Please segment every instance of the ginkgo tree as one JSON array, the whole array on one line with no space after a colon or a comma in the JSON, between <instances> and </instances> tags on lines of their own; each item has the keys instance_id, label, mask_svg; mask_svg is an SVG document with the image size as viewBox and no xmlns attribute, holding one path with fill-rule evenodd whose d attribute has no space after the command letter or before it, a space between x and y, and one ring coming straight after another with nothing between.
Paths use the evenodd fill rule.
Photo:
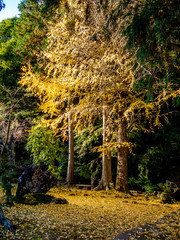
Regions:
<instances>
[{"instance_id":1,"label":"ginkgo tree","mask_svg":"<svg viewBox=\"0 0 180 240\"><path fill-rule=\"evenodd\" d=\"M62 120L64 121L63 128L67 128L69 126L69 146L69 164L68 171L67 178L71 178L70 183L72 180L73 155L72 148L73 142L72 125L75 120L77 126L78 126L74 112L74 106L85 93L86 89L82 89L84 80L88 79L91 73L87 71L91 69L85 69L87 62L86 57L81 56L82 52L87 46L87 41L82 48L78 47L80 38L83 42L85 36L88 40L92 33L86 36L85 33L93 30L89 29L85 29L85 26L79 24L75 26L75 17L72 13L71 18L67 20L64 16L57 24L56 28L52 27L49 33L49 41L48 48L43 52L44 56L44 61L47 67L42 67L46 72L46 77L44 77L44 83L42 89L42 93L39 88L41 84L42 76L35 74L30 70L22 80L23 83L28 83L28 87L43 99L44 104L41 105L41 108L57 118L54 119L52 116L53 122L50 118L51 126L58 126ZM96 41L92 41L88 48L88 55L93 56L94 52L99 59L98 54L102 55L98 48ZM84 63L84 70L88 70L80 72L77 68L77 64L81 64L82 59ZM56 37L57 45L54 45L54 37L52 40L52 36ZM58 109L63 109L63 113L57 115L60 110ZM75 27L80 27L80 31L78 33ZM67 117L72 122L66 123ZM75 49L74 56L71 53ZM55 65L51 64L53 59ZM97 116L98 109L95 109ZM54 108L49 106L53 104ZM62 62L58 62L60 58ZM45 95L43 91L47 91ZM62 34L58 35L60 31ZM66 42L68 38L70 41ZM80 81L84 78L83 82ZM76 56L80 54L80 57ZM52 86L52 80L53 84L54 88ZM56 104L54 101L56 98ZM75 30L76 34L73 33Z\"/></svg>"},{"instance_id":2,"label":"ginkgo tree","mask_svg":"<svg viewBox=\"0 0 180 240\"><path fill-rule=\"evenodd\" d=\"M50 126L60 131L62 136L66 137L68 126L72 134L72 127L76 130L81 130L85 126L92 127L96 119L103 119L103 146L97 149L103 153L102 175L101 184L107 190L112 182L111 169L110 153L114 148L117 152L117 168L116 187L119 191L126 192L128 176L127 162L128 150L132 151L133 144L128 141L128 131L133 131L141 121L147 120L151 128L160 126L160 121L162 116L161 111L164 104L168 103L168 99L176 97L179 93L179 90L173 90L171 84L164 83L161 79L157 79L150 87L142 83L142 79L146 79L148 73L147 69L144 69L129 52L124 50L126 43L126 39L122 34L122 27L125 23L124 17L116 22L116 27L112 26L111 34L105 34L102 26L107 22L108 11L96 6L93 2L90 9L91 13L87 21L89 5L84 1L80 4L66 1L61 3L61 6L56 14L54 21L48 24L47 47L39 56L39 71L34 71L30 64L23 69L24 73L21 79L21 84L27 86L28 90L32 92L40 98L40 107L44 112L49 114L49 117L43 120ZM150 90L154 97L149 100L147 96ZM133 68L134 65L139 67Z\"/></svg>"}]
</instances>

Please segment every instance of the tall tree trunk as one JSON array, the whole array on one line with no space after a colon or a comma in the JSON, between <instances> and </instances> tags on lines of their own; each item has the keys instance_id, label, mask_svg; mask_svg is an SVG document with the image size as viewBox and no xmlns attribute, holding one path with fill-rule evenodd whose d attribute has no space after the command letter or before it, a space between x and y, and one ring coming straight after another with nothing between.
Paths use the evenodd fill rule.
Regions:
<instances>
[{"instance_id":1,"label":"tall tree trunk","mask_svg":"<svg viewBox=\"0 0 180 240\"><path fill-rule=\"evenodd\" d=\"M127 192L128 171L127 160L128 152L128 148L125 146L121 146L123 147L119 147L117 153L117 168L116 185L116 189L119 191L123 192ZM118 142L121 144L125 143L128 141L127 132L127 122L126 118L122 115L120 115L120 119L118 137Z\"/></svg>"},{"instance_id":2,"label":"tall tree trunk","mask_svg":"<svg viewBox=\"0 0 180 240\"><path fill-rule=\"evenodd\" d=\"M111 155L110 151L105 151L103 152L102 161L102 176L100 184L104 187L102 188L108 190L110 185L111 183L112 185L112 179L111 162ZM107 107L103 106L103 147L104 149L107 136L106 138L106 108Z\"/></svg>"},{"instance_id":3,"label":"tall tree trunk","mask_svg":"<svg viewBox=\"0 0 180 240\"><path fill-rule=\"evenodd\" d=\"M68 184L68 185L72 185L73 184L73 180L74 164L74 138L73 127L71 121L71 115L69 115L68 120L69 125L68 130L68 134L69 146L68 161L67 176L66 180Z\"/></svg>"},{"instance_id":4,"label":"tall tree trunk","mask_svg":"<svg viewBox=\"0 0 180 240\"><path fill-rule=\"evenodd\" d=\"M9 137L12 120L12 117L14 109L14 106L11 107L10 116L8 122L7 130L5 138L5 141L2 148L1 157L1 162L2 160L1 164L3 165L6 161L5 151L6 149Z\"/></svg>"}]
</instances>

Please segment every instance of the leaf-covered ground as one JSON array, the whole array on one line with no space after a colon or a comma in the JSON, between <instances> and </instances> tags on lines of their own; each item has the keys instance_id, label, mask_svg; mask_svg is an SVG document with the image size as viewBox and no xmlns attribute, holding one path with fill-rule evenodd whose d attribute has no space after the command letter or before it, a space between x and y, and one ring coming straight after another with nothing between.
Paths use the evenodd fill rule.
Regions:
<instances>
[{"instance_id":1,"label":"leaf-covered ground","mask_svg":"<svg viewBox=\"0 0 180 240\"><path fill-rule=\"evenodd\" d=\"M160 219L158 219L156 223L152 224L147 224L138 227L117 235L114 240L134 240L139 239L144 240L148 239L161 240L159 239L167 240L180 239L180 208L177 212L173 212L170 214Z\"/></svg>"},{"instance_id":2,"label":"leaf-covered ground","mask_svg":"<svg viewBox=\"0 0 180 240\"><path fill-rule=\"evenodd\" d=\"M16 233L14 234L4 230L2 226L0 226L0 239L26 240L31 239L54 240L59 239L63 240L80 239L114 239L117 235L133 228L136 228L141 225L149 224L153 224L159 219L172 212L176 212L170 220L166 220L158 227L163 233L168 232L163 239L178 239L177 237L179 233L179 214L180 205L179 203L169 204L161 204L157 198L152 196L146 199L143 194L138 194L134 192L132 196L113 191L95 191L60 188L54 188L47 193L59 198L64 198L68 200L69 204L62 205L53 203L34 206L20 204L16 204L12 207L3 207L4 215L13 222L17 227ZM143 238L158 239L156 235L148 235L146 232L141 234Z\"/></svg>"}]
</instances>

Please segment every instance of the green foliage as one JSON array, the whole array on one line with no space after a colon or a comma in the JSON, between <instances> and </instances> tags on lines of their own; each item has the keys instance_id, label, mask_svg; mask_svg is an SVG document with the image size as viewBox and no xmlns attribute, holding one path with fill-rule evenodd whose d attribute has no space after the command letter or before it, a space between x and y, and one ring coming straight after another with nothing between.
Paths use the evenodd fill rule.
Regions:
<instances>
[{"instance_id":1,"label":"green foliage","mask_svg":"<svg viewBox=\"0 0 180 240\"><path fill-rule=\"evenodd\" d=\"M38 165L43 164L47 165L49 167L48 170L49 170L59 179L61 179L60 172L61 174L61 169L60 164L63 153L63 145L64 144L60 143L60 139L56 137L52 130L42 125L38 125L33 127L32 128L28 137L26 146L28 151L30 151L31 155L33 158L33 162Z\"/></svg>"},{"instance_id":2,"label":"green foliage","mask_svg":"<svg viewBox=\"0 0 180 240\"><path fill-rule=\"evenodd\" d=\"M21 66L21 63L17 61L17 54L15 50L16 43L16 39L13 36L13 30L17 19L15 18L11 18L13 19L7 19L0 22L0 84L2 84L8 87L12 87L17 86L18 79Z\"/></svg>"},{"instance_id":3,"label":"green foliage","mask_svg":"<svg viewBox=\"0 0 180 240\"><path fill-rule=\"evenodd\" d=\"M136 187L141 189L143 181L147 181L148 180L153 186L160 182L165 182L167 179L179 184L179 177L180 164L179 160L180 156L179 146L180 140L179 117L178 109L175 105L174 107L170 104L167 110L171 111L171 115L168 122L164 124L164 126L157 130L153 133L145 133L137 130L130 133L130 140L135 143L134 154L130 154L129 159L129 187L135 189ZM143 175L146 176L142 182L140 180Z\"/></svg>"},{"instance_id":4,"label":"green foliage","mask_svg":"<svg viewBox=\"0 0 180 240\"><path fill-rule=\"evenodd\" d=\"M45 4L45 6L43 10L43 12L48 13L49 13L53 12L54 8L58 7L58 6L61 1L62 0L44 0Z\"/></svg>"},{"instance_id":5,"label":"green foliage","mask_svg":"<svg viewBox=\"0 0 180 240\"><path fill-rule=\"evenodd\" d=\"M131 15L132 20L125 28L124 33L128 39L127 46L130 50L135 51L136 49L136 56L138 60L144 67L149 69L153 77L152 81L154 77L158 78L167 82L172 80L177 83L178 74L179 58L179 35L178 30L180 22L179 23L180 15L180 7L179 3L175 0L170 1L158 0L149 0L141 2L134 3L134 7L130 9L133 10L126 15Z\"/></svg>"},{"instance_id":6,"label":"green foliage","mask_svg":"<svg viewBox=\"0 0 180 240\"><path fill-rule=\"evenodd\" d=\"M169 204L173 203L173 198L172 200L171 192L167 191L165 191L160 194L160 198L163 204L164 203L171 203Z\"/></svg>"},{"instance_id":7,"label":"green foliage","mask_svg":"<svg viewBox=\"0 0 180 240\"><path fill-rule=\"evenodd\" d=\"M156 175L158 177L160 176L161 170L162 170L160 165L161 163L161 149L160 149L157 147L152 146L154 147L149 147L146 153L142 156L141 163L139 165L140 168L145 169L146 169L145 171L147 172L146 177L147 175L147 178L149 173L149 177L150 175L149 171L150 172L152 173L153 170L153 175ZM151 176L152 178L152 175Z\"/></svg>"},{"instance_id":8,"label":"green foliage","mask_svg":"<svg viewBox=\"0 0 180 240\"><path fill-rule=\"evenodd\" d=\"M28 193L30 194L25 194L23 197L23 203L26 204L31 205L44 204L48 204L52 201L53 197L49 195L41 193Z\"/></svg>"},{"instance_id":9,"label":"green foliage","mask_svg":"<svg viewBox=\"0 0 180 240\"><path fill-rule=\"evenodd\" d=\"M27 61L31 61L31 63L36 64L37 59L37 55L40 51L45 45L46 34L48 15L49 14L44 12L45 6L45 2L47 1L29 0L22 0L18 7L20 12L21 12L20 17L17 19L13 33L16 40L16 45L15 50L16 50L19 57L19 61L25 63L27 63Z\"/></svg>"},{"instance_id":10,"label":"green foliage","mask_svg":"<svg viewBox=\"0 0 180 240\"><path fill-rule=\"evenodd\" d=\"M81 157L85 156L85 155L93 152L93 148L102 141L101 136L102 132L99 125L98 126L94 126L94 127L93 131L90 132L90 128L86 128L81 131L80 132L76 134L75 141L77 146L76 151L77 152L79 157Z\"/></svg>"},{"instance_id":11,"label":"green foliage","mask_svg":"<svg viewBox=\"0 0 180 240\"><path fill-rule=\"evenodd\" d=\"M79 132L76 132L75 143L75 170L74 168L75 179L77 178L78 182L85 182L89 183L91 181L91 177L93 177L97 182L97 177L100 177L100 172L101 172L100 168L99 156L100 154L94 151L94 147L101 144L102 139L101 130L97 124L95 127L94 125L94 131L90 132L90 128L86 128Z\"/></svg>"},{"instance_id":12,"label":"green foliage","mask_svg":"<svg viewBox=\"0 0 180 240\"><path fill-rule=\"evenodd\" d=\"M154 192L154 191L156 188L156 186L152 184L150 180L148 178L147 173L148 172L144 173L144 169L141 169L141 171L139 175L138 179L136 179L133 177L129 178L128 183L129 189L132 190L130 189L142 190L149 194Z\"/></svg>"},{"instance_id":13,"label":"green foliage","mask_svg":"<svg viewBox=\"0 0 180 240\"><path fill-rule=\"evenodd\" d=\"M16 183L17 181L17 173L12 169L16 166L14 164L8 163L4 163L1 167L0 172L0 176L2 176L2 187L4 194L5 192L6 198L6 203L12 203L15 199L15 197L13 196L11 191L13 187L13 183Z\"/></svg>"},{"instance_id":14,"label":"green foliage","mask_svg":"<svg viewBox=\"0 0 180 240\"><path fill-rule=\"evenodd\" d=\"M175 0L169 1L165 0L122 1L121 0L111 6L111 1L98 1L97 6L101 11L105 11L105 16L106 20L101 31L106 37L107 32L110 37L117 31L119 35L123 34L127 40L125 49L130 51L134 59L136 59L135 64L133 61L133 68L138 70L137 78L139 78L139 66L143 72L141 81L136 81L134 85L141 90L144 89L148 90L145 97L147 97L147 102L156 99L158 90L167 89L168 83L173 82L174 88L178 88L179 80L179 49L179 36L180 14L180 4ZM117 28L119 21L123 22L122 27Z\"/></svg>"},{"instance_id":15,"label":"green foliage","mask_svg":"<svg viewBox=\"0 0 180 240\"><path fill-rule=\"evenodd\" d=\"M172 183L166 184L168 183L159 183L158 186L159 187L161 191L160 198L163 204L164 203L173 203L172 192L173 194L174 188L173 186Z\"/></svg>"},{"instance_id":16,"label":"green foliage","mask_svg":"<svg viewBox=\"0 0 180 240\"><path fill-rule=\"evenodd\" d=\"M90 180L91 176L90 174L89 165L87 164L79 165L81 164L76 163L75 172L74 170L75 175L79 176L77 177L80 182L81 180L79 179L84 178L86 180Z\"/></svg>"}]
</instances>

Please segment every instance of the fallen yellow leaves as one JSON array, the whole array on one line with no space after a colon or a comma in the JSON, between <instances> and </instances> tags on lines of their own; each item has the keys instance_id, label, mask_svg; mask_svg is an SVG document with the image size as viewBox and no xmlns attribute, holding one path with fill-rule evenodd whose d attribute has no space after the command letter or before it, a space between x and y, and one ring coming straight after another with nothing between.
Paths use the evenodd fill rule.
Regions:
<instances>
[{"instance_id":1,"label":"fallen yellow leaves","mask_svg":"<svg viewBox=\"0 0 180 240\"><path fill-rule=\"evenodd\" d=\"M53 188L47 193L59 198L64 198L68 200L69 204L62 205L53 203L47 204L42 204L35 206L16 204L12 208L4 207L3 210L6 217L13 221L14 224L17 225L17 230L14 235L6 231L0 226L0 230L3 234L2 239L18 239L22 240L35 239L51 240L59 239L63 240L80 239L112 239L117 235L131 229L148 223L152 224L164 216L169 214L173 211L177 211L180 207L180 203L168 204L161 204L159 200L155 197L151 197L147 201L143 194L134 194L132 196L113 191L91 191L62 188Z\"/></svg>"}]
</instances>

